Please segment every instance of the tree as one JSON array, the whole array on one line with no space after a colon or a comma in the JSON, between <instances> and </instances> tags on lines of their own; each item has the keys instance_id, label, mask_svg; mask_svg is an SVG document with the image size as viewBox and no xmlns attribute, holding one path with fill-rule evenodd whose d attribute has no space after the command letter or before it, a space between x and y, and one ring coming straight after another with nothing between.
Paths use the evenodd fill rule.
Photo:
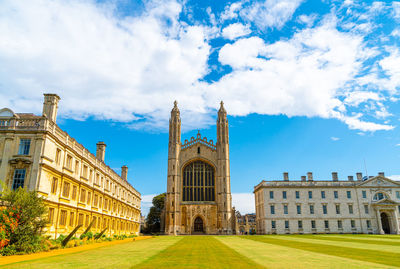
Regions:
<instances>
[{"instance_id":1,"label":"tree","mask_svg":"<svg viewBox=\"0 0 400 269\"><path fill-rule=\"evenodd\" d=\"M8 245L13 248L16 252L29 253L36 252L42 250L43 245L41 236L43 228L44 228L47 222L46 213L47 213L47 209L42 198L37 195L36 191L28 191L22 188L18 188L17 190L4 190L0 198L8 208L18 211L18 225L10 236Z\"/></svg>"},{"instance_id":2,"label":"tree","mask_svg":"<svg viewBox=\"0 0 400 269\"><path fill-rule=\"evenodd\" d=\"M146 232L151 233L156 233L160 232L161 224L161 217L162 211L164 208L165 198L166 194L162 193L154 197L152 201L153 206L151 207L148 215L146 220L147 226Z\"/></svg>"}]
</instances>

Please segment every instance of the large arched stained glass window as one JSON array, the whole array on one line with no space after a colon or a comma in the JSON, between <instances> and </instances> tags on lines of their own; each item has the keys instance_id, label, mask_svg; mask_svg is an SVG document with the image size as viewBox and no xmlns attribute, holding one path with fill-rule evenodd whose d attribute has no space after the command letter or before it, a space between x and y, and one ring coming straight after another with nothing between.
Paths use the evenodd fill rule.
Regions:
<instances>
[{"instance_id":1,"label":"large arched stained glass window","mask_svg":"<svg viewBox=\"0 0 400 269\"><path fill-rule=\"evenodd\" d=\"M196 161L187 165L183 170L183 196L182 194L183 201L215 201L215 175L214 168L210 165L204 162L200 161Z\"/></svg>"}]
</instances>

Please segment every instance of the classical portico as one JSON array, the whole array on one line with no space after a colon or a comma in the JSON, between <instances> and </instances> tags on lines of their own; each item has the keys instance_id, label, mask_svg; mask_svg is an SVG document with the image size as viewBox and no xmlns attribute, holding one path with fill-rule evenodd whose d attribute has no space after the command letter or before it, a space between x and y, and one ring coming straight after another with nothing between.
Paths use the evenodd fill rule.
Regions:
<instances>
[{"instance_id":1,"label":"classical portico","mask_svg":"<svg viewBox=\"0 0 400 269\"><path fill-rule=\"evenodd\" d=\"M378 230L380 234L400 234L399 224L399 220L398 207L400 204L394 201L387 198L377 201L372 202L372 206L375 210L376 220L378 224Z\"/></svg>"}]
</instances>

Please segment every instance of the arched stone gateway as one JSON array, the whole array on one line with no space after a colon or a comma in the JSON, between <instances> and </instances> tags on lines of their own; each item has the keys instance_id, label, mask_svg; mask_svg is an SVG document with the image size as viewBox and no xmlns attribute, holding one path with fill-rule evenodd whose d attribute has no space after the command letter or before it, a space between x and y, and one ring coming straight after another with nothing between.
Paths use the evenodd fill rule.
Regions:
<instances>
[{"instance_id":1,"label":"arched stone gateway","mask_svg":"<svg viewBox=\"0 0 400 269\"><path fill-rule=\"evenodd\" d=\"M389 218L387 214L383 212L381 214L381 218L382 228L385 234L389 234L391 233L390 226Z\"/></svg>"},{"instance_id":2,"label":"arched stone gateway","mask_svg":"<svg viewBox=\"0 0 400 269\"><path fill-rule=\"evenodd\" d=\"M194 223L194 232L197 233L204 233L204 224L202 218L198 216L195 220Z\"/></svg>"}]
</instances>

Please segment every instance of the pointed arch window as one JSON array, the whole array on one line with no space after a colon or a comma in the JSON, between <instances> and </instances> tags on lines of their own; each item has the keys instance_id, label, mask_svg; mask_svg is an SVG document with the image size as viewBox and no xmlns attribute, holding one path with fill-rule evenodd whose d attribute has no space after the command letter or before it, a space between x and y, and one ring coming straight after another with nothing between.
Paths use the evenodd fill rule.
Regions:
<instances>
[{"instance_id":1,"label":"pointed arch window","mask_svg":"<svg viewBox=\"0 0 400 269\"><path fill-rule=\"evenodd\" d=\"M187 165L183 170L183 193L182 197L183 201L215 201L215 173L214 168L210 165L202 161L196 161Z\"/></svg>"}]
</instances>

